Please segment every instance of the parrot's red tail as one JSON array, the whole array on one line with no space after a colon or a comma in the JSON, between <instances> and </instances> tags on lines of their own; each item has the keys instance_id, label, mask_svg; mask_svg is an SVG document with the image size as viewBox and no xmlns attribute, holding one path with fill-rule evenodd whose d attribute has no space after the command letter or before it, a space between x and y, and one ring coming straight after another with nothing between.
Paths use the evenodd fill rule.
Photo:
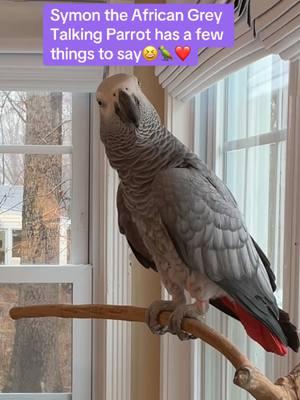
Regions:
<instances>
[{"instance_id":1,"label":"parrot's red tail","mask_svg":"<svg viewBox=\"0 0 300 400\"><path fill-rule=\"evenodd\" d=\"M247 333L250 337L261 345L266 351L274 353L283 356L287 354L287 347L281 342L279 338L272 333L263 323L258 320L253 316L243 307L239 304L231 300L226 297L221 297L223 298L219 298L225 306L233 312L243 325Z\"/></svg>"}]
</instances>

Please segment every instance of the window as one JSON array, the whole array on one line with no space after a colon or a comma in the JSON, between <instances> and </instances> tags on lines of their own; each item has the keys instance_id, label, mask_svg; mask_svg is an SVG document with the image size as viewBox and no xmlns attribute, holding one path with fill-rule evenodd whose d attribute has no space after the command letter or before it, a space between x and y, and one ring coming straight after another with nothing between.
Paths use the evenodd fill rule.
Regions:
<instances>
[{"instance_id":1,"label":"window","mask_svg":"<svg viewBox=\"0 0 300 400\"><path fill-rule=\"evenodd\" d=\"M5 262L5 254L6 236L6 230L1 230L0 233L0 264L4 264Z\"/></svg>"},{"instance_id":2,"label":"window","mask_svg":"<svg viewBox=\"0 0 300 400\"><path fill-rule=\"evenodd\" d=\"M257 62L225 79L217 88L217 96L221 96L220 91L223 83L223 110L227 107L225 114L220 115L221 107L217 105L216 117L218 130L215 135L224 142L219 144L219 158L216 162L223 170L222 177L234 194L245 217L248 228L255 236L257 241L264 250L270 260L277 277L277 297L280 303L282 299L283 232L283 226L285 178L285 164L288 102L288 74L289 64L274 56L270 56Z\"/></svg>"},{"instance_id":3,"label":"window","mask_svg":"<svg viewBox=\"0 0 300 400\"><path fill-rule=\"evenodd\" d=\"M18 229L13 229L12 232L12 258L16 258L18 259L18 263L20 263L21 258L21 254L22 234L22 230Z\"/></svg>"},{"instance_id":4,"label":"window","mask_svg":"<svg viewBox=\"0 0 300 400\"><path fill-rule=\"evenodd\" d=\"M196 100L196 119L198 123L195 140L195 149L226 183L233 193L245 218L249 231L267 255L277 278L278 289L276 295L279 305L282 301L283 283L283 249L286 143L287 128L289 63L283 61L277 56L268 56L231 75L199 95ZM209 346L196 344L195 359L201 354L201 363L195 366L201 384L196 383L195 390L200 398L221 400L224 398L232 400L251 398L232 384L234 371L229 364ZM251 361L272 378L274 364L272 355L268 355L255 342L248 338L240 324L215 310L209 310L208 323L224 333L236 345L249 356ZM222 383L216 386L208 375L213 368Z\"/></svg>"},{"instance_id":5,"label":"window","mask_svg":"<svg viewBox=\"0 0 300 400\"><path fill-rule=\"evenodd\" d=\"M54 303L88 303L92 302L91 279L91 268L88 264L89 180L89 94L36 89L23 91L13 90L0 91L0 264L0 343L0 399L7 393L14 393L15 398L22 398L24 393L32 393L34 399L43 399L43 393L54 393L53 399L88 399L91 392L91 322L53 319L20 320L14 323L8 316L8 310L15 305Z\"/></svg>"},{"instance_id":6,"label":"window","mask_svg":"<svg viewBox=\"0 0 300 400\"><path fill-rule=\"evenodd\" d=\"M8 227L8 243L6 249L6 263L10 263L12 258L20 258L13 263L26 264L63 264L70 245L66 234L68 227L71 223L71 189L72 181L70 146L61 149L60 154L47 154L47 146L70 145L72 136L71 123L71 115L72 98L71 93L31 92L6 92L0 92L0 100L2 105L0 117L1 128L1 145L11 145L10 153L2 153L0 171L1 187L0 200L1 206L0 223ZM13 150L13 145L21 146L40 145L46 147L42 150L44 154L26 153L26 148L20 154ZM16 252L15 244L18 240Z\"/></svg>"}]
</instances>

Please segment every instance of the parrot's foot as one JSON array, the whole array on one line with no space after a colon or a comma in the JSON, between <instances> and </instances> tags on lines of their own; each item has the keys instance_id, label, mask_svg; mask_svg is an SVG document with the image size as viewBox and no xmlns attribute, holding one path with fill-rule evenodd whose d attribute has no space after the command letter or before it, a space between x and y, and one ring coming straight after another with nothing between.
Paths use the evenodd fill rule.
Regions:
<instances>
[{"instance_id":1,"label":"parrot's foot","mask_svg":"<svg viewBox=\"0 0 300 400\"><path fill-rule=\"evenodd\" d=\"M178 304L173 301L169 301L159 300L154 302L149 306L149 307L146 313L146 321L152 333L161 335L167 333L168 331L168 326L162 326L159 322L159 314L164 311L174 311L176 307Z\"/></svg>"},{"instance_id":2,"label":"parrot's foot","mask_svg":"<svg viewBox=\"0 0 300 400\"><path fill-rule=\"evenodd\" d=\"M198 302L189 305L183 304L178 306L171 315L169 320L168 329L170 333L177 335L180 340L194 339L195 337L187 332L183 331L181 327L184 317L198 319L203 318L208 309L208 302L202 301L196 301Z\"/></svg>"}]
</instances>

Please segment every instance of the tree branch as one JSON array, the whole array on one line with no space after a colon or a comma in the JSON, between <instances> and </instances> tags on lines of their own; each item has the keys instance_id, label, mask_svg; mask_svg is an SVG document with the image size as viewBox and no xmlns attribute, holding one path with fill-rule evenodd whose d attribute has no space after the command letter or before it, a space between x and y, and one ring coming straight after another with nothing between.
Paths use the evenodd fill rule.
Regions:
<instances>
[{"instance_id":1,"label":"tree branch","mask_svg":"<svg viewBox=\"0 0 300 400\"><path fill-rule=\"evenodd\" d=\"M183 329L187 332L209 344L226 357L236 369L234 383L250 393L258 400L300 400L300 364L295 367L286 377L279 378L274 384L256 368L251 364L247 357L240 352L227 338L208 326L202 322L197 320L185 318L182 325ZM119 320L138 322L146 322L146 309L132 306L94 305L72 305L58 304L56 305L40 305L21 307L15 307L10 310L10 316L14 319L40 317L84 318L89 318ZM167 325L170 314L169 312L164 312L160 314L160 324Z\"/></svg>"},{"instance_id":2,"label":"tree branch","mask_svg":"<svg viewBox=\"0 0 300 400\"><path fill-rule=\"evenodd\" d=\"M10 97L10 92L9 92L6 98L10 104L13 109L14 109L20 119L25 123L26 123L26 119L25 119L20 111L16 106L14 102ZM23 112L25 111L23 110L22 110Z\"/></svg>"}]
</instances>

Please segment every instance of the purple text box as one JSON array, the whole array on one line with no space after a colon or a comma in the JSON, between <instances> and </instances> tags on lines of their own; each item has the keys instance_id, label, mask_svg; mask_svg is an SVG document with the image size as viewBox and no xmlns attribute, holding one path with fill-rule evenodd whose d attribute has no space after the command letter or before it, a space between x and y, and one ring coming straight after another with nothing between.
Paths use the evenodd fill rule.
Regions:
<instances>
[{"instance_id":1,"label":"purple text box","mask_svg":"<svg viewBox=\"0 0 300 400\"><path fill-rule=\"evenodd\" d=\"M178 66L197 65L199 48L208 47L232 47L234 43L234 11L233 4L222 5L218 4L195 5L187 4L145 4L141 5L133 4L65 4L46 4L44 8L43 29L43 58L46 65L86 66L107 65L149 65ZM143 50L148 46L154 46L157 52L156 59L144 59ZM189 53L184 60L179 57Z\"/></svg>"}]
</instances>

